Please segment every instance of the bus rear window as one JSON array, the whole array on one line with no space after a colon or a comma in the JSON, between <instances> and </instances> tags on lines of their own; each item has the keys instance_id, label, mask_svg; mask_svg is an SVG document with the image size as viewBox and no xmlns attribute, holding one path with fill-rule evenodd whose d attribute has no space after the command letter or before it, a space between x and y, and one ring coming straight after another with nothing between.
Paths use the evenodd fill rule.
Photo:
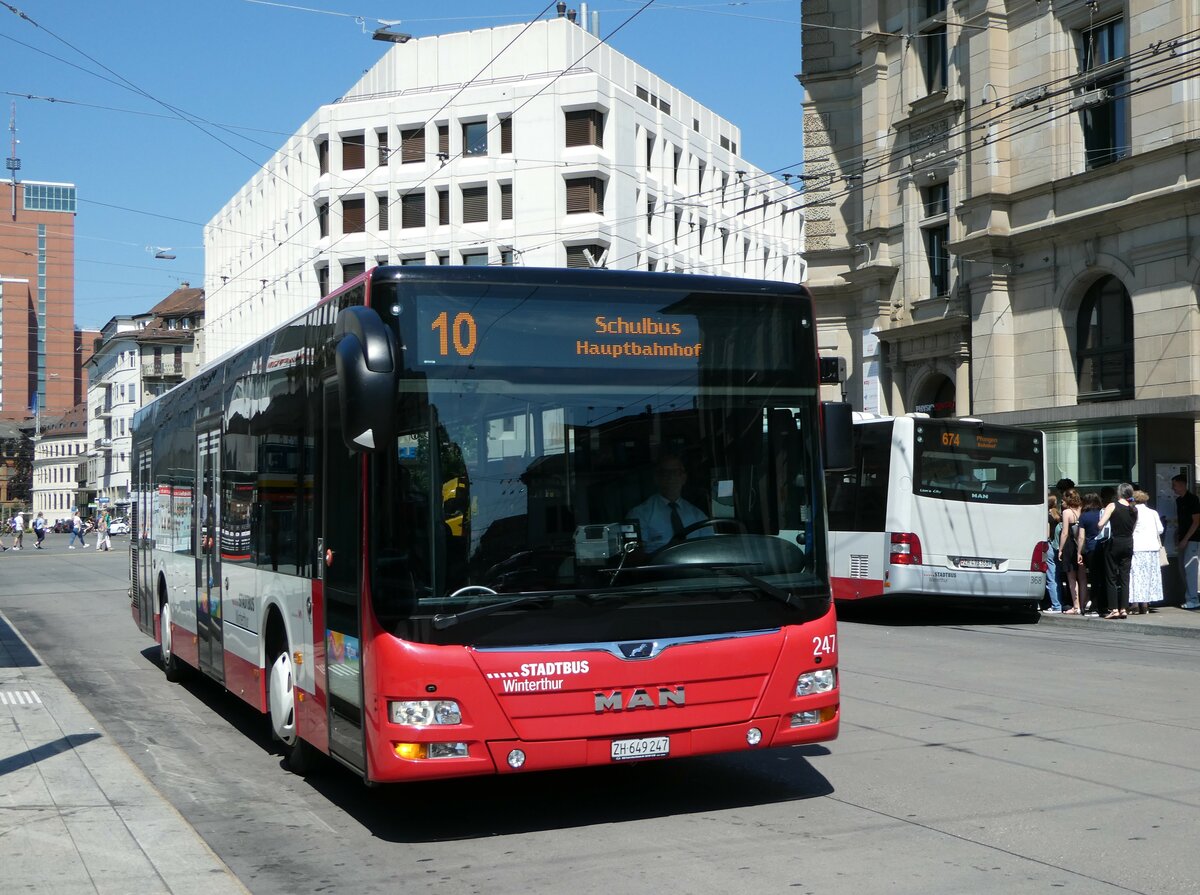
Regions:
<instances>
[{"instance_id":1,"label":"bus rear window","mask_svg":"<svg viewBox=\"0 0 1200 895\"><path fill-rule=\"evenodd\" d=\"M1035 504L1045 500L1044 459L1041 433L1031 431L956 423L952 421L932 421L916 425L913 491L915 495L957 500L1009 504Z\"/></svg>"}]
</instances>

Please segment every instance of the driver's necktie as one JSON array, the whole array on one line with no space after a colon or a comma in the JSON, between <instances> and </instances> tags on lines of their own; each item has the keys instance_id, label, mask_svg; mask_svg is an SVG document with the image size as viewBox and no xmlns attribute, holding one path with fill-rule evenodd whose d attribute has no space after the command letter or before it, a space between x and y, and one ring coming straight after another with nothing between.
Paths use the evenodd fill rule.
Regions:
<instances>
[{"instance_id":1,"label":"driver's necktie","mask_svg":"<svg viewBox=\"0 0 1200 895\"><path fill-rule=\"evenodd\" d=\"M679 537L683 532L685 527L679 512L677 502L672 501L668 503L670 510L670 515L673 537Z\"/></svg>"}]
</instances>

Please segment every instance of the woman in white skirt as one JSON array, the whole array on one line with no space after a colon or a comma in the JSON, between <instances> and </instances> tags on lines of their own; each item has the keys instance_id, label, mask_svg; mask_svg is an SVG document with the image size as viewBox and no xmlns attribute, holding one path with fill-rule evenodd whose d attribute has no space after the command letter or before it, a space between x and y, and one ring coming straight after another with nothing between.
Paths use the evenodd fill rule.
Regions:
<instances>
[{"instance_id":1,"label":"woman in white skirt","mask_svg":"<svg viewBox=\"0 0 1200 895\"><path fill-rule=\"evenodd\" d=\"M1164 528L1160 517L1156 510L1147 505L1148 497L1146 492L1139 490L1133 495L1138 516L1133 536L1133 554L1130 568L1129 613L1144 614L1148 613L1148 605L1162 602L1163 596L1159 549Z\"/></svg>"}]
</instances>

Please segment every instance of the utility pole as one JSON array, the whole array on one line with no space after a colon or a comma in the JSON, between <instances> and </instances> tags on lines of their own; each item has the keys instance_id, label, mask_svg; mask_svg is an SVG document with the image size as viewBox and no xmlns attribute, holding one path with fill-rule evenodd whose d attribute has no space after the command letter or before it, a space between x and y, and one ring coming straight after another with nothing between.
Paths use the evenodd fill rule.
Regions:
<instances>
[{"instance_id":1,"label":"utility pole","mask_svg":"<svg viewBox=\"0 0 1200 895\"><path fill-rule=\"evenodd\" d=\"M17 149L18 141L16 135L16 109L14 100L11 106L10 128L11 136L11 154L6 160L6 168L10 173L11 189L10 193L11 205L10 213L12 219L16 220L16 198L17 172L22 164L17 156Z\"/></svg>"}]
</instances>

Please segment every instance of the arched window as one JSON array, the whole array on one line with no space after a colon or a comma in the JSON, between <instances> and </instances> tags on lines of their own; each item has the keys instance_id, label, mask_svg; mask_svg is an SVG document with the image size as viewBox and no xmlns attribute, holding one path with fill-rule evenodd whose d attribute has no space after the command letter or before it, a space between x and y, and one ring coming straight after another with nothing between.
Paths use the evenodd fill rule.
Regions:
<instances>
[{"instance_id":1,"label":"arched window","mask_svg":"<svg viewBox=\"0 0 1200 895\"><path fill-rule=\"evenodd\" d=\"M1116 400L1133 397L1133 322L1132 307L1128 292L1116 277L1105 276L1090 287L1081 305L1078 320L1078 398L1079 402Z\"/></svg>"}]
</instances>

